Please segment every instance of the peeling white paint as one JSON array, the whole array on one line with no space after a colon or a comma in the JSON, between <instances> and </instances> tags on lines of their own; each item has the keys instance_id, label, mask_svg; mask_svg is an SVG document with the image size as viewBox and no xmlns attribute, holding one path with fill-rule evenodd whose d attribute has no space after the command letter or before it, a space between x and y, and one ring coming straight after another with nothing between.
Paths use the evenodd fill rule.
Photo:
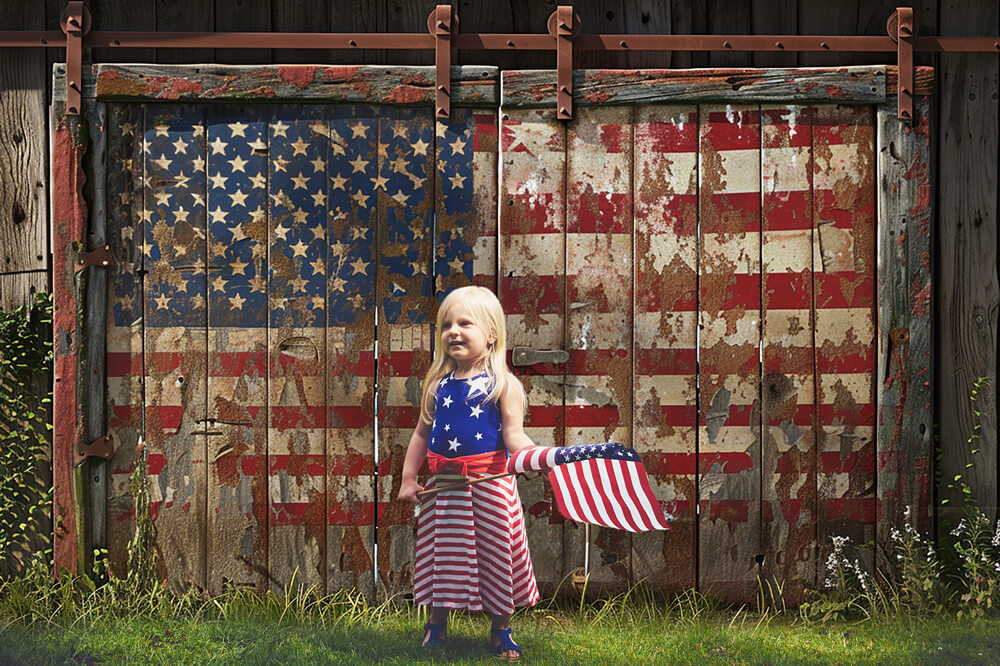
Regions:
<instances>
[{"instance_id":1,"label":"peeling white paint","mask_svg":"<svg viewBox=\"0 0 1000 666\"><path fill-rule=\"evenodd\" d=\"M789 136L794 137L797 132L796 126L800 107L790 104L788 113L780 116L789 126Z\"/></svg>"}]
</instances>

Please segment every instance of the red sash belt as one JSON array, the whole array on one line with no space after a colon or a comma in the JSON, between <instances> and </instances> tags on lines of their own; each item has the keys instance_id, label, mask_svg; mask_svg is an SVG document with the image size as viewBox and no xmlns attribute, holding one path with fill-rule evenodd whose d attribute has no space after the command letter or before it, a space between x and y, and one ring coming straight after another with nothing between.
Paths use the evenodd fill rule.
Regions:
<instances>
[{"instance_id":1,"label":"red sash belt","mask_svg":"<svg viewBox=\"0 0 1000 666\"><path fill-rule=\"evenodd\" d=\"M427 462L432 474L456 474L466 476L474 474L494 474L506 471L506 450L467 455L456 458L449 458L428 450Z\"/></svg>"}]
</instances>

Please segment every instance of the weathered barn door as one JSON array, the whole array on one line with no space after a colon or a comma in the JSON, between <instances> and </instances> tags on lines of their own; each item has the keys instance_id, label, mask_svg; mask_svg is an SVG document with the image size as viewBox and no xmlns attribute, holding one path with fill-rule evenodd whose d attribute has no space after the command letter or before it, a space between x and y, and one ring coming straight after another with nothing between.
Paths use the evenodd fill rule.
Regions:
<instances>
[{"instance_id":1,"label":"weathered barn door","mask_svg":"<svg viewBox=\"0 0 1000 666\"><path fill-rule=\"evenodd\" d=\"M436 301L451 288L474 282L497 290L508 317L512 362L528 393L527 433L541 445L565 445L615 440L637 449L674 529L636 535L563 521L543 476L519 480L535 571L545 592L584 567L594 587L617 591L639 580L668 593L694 588L742 603L754 599L760 577L783 581L786 601L821 578L830 535L883 545L909 503L916 526L927 527L929 502L929 238L927 97L917 98L918 123L896 120L887 68L710 72L577 72L575 119L555 121L555 72L505 72L499 121L495 69L456 68L451 119L434 120L432 68L205 68L96 66L85 87L99 140L91 171L97 178L95 218L105 215L115 265L107 317L108 427L115 444L107 509L107 544L119 572L135 516L128 481L143 432L161 573L175 588L196 585L215 593L227 584L280 588L293 580L327 590L410 592L413 554L413 510L395 499L405 447L417 419L421 380L432 357ZM72 261L78 251L70 237L61 251ZM70 344L59 344L56 353L68 365Z\"/></svg>"},{"instance_id":2,"label":"weathered barn door","mask_svg":"<svg viewBox=\"0 0 1000 666\"><path fill-rule=\"evenodd\" d=\"M878 485L876 481L876 104L884 99L884 71L740 73L737 81L717 73L577 72L578 105L570 123L555 121L554 71L502 73L500 263L501 297L510 316L512 345L568 351L566 365L547 364L545 355L528 355L538 364L517 368L530 393L529 435L545 445L616 440L640 452L662 503L675 518L669 533L636 534L593 528L587 539L583 526L562 521L552 508L541 480L525 482L530 538L539 578L550 586L578 567L589 567L591 582L617 589L642 579L669 593L695 587L731 601L753 601L759 577L785 581L786 598L797 599L803 584L815 584L832 535L850 536L857 545L875 541ZM905 214L922 218L926 235L926 207L915 206ZM883 467L897 454L890 446L883 457ZM926 464L926 439L916 445ZM926 517L927 497L923 491L920 508ZM917 267L916 285L927 280ZM890 148L883 159L899 160Z\"/></svg>"}]
</instances>

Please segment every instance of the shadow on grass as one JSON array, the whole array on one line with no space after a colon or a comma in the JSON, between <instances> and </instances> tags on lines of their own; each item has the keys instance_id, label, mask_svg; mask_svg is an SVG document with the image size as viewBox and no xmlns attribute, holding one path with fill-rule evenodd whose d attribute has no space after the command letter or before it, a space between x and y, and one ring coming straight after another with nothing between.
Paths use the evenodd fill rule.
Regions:
<instances>
[{"instance_id":1,"label":"shadow on grass","mask_svg":"<svg viewBox=\"0 0 1000 666\"><path fill-rule=\"evenodd\" d=\"M176 666L189 663L286 664L350 664L479 663L493 656L486 639L458 634L450 636L445 648L427 651L418 645L423 633L415 626L393 628L333 625L322 627L296 621L282 624L274 620L245 618L234 620L134 619L67 629L55 628L11 627L0 633L0 664L89 664L158 663Z\"/></svg>"}]
</instances>

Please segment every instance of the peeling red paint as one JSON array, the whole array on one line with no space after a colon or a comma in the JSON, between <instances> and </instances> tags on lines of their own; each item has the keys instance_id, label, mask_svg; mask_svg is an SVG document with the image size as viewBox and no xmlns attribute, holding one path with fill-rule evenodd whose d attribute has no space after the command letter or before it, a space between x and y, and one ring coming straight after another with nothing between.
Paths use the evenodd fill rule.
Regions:
<instances>
[{"instance_id":1,"label":"peeling red paint","mask_svg":"<svg viewBox=\"0 0 1000 666\"><path fill-rule=\"evenodd\" d=\"M290 83L300 88L304 88L308 86L313 82L315 75L316 67L312 66L286 66L278 68L278 75L281 80L287 83Z\"/></svg>"},{"instance_id":2,"label":"peeling red paint","mask_svg":"<svg viewBox=\"0 0 1000 666\"><path fill-rule=\"evenodd\" d=\"M334 67L325 67L321 75L324 82L345 82L354 80L362 66L338 66Z\"/></svg>"},{"instance_id":3,"label":"peeling red paint","mask_svg":"<svg viewBox=\"0 0 1000 666\"><path fill-rule=\"evenodd\" d=\"M392 103L412 104L427 101L430 97L432 91L428 88L421 88L404 84L391 89L386 96L385 101Z\"/></svg>"},{"instance_id":4,"label":"peeling red paint","mask_svg":"<svg viewBox=\"0 0 1000 666\"><path fill-rule=\"evenodd\" d=\"M83 434L79 413L77 390L77 357L79 340L76 327L78 303L75 275L75 257L83 238L86 214L86 206L82 193L85 178L82 168L82 159L86 146L80 143L82 116L75 117L63 116L53 132L52 171L53 231L53 319L54 365L53 413L54 563L56 573L65 568L74 574L77 570L76 498L73 491L74 483L75 449Z\"/></svg>"}]
</instances>

